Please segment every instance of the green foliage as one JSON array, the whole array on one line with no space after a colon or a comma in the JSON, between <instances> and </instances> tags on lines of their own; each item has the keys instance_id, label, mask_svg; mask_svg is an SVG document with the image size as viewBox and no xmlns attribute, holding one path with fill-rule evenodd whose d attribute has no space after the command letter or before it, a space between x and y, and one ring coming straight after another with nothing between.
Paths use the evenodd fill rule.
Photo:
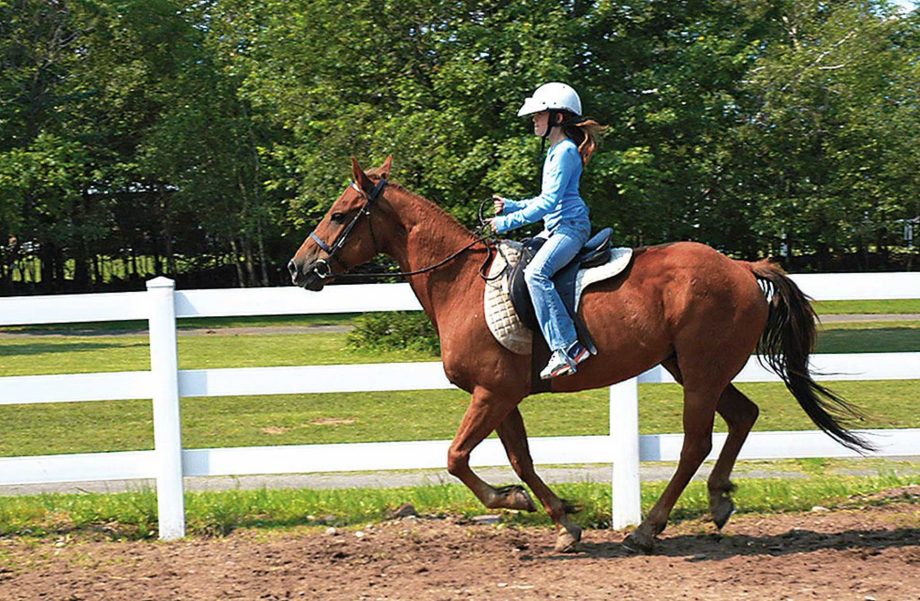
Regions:
<instances>
[{"instance_id":1,"label":"green foliage","mask_svg":"<svg viewBox=\"0 0 920 601\"><path fill-rule=\"evenodd\" d=\"M760 182L743 196L761 196L762 213L753 226L776 240L783 239L797 251L818 253L819 265L847 246L865 250L871 243L882 249L898 240L902 229L895 219L916 216L920 211L916 195L903 193L917 183L917 137L920 132L920 114L915 100L920 80L916 62L904 50L917 42L918 13L898 18L881 2L847 2L833 6L812 2L800 2L785 10L777 38L764 52L746 87L758 102L756 119L736 130L740 143L738 157L752 167L751 176Z\"/></svg>"},{"instance_id":2,"label":"green foliage","mask_svg":"<svg viewBox=\"0 0 920 601\"><path fill-rule=\"evenodd\" d=\"M373 313L364 315L356 320L354 329L348 335L348 343L350 347L374 351L393 351L412 350L428 353L434 358L440 355L440 342L437 334L426 314L419 312L394 312L390 313Z\"/></svg>"},{"instance_id":3,"label":"green foliage","mask_svg":"<svg viewBox=\"0 0 920 601\"><path fill-rule=\"evenodd\" d=\"M136 258L152 256L154 273L213 272L212 283L259 285L285 283L284 265L307 231L347 182L351 154L370 167L394 153L396 179L472 225L477 202L495 192L516 198L535 194L540 158L528 123L514 116L521 99L544 80L569 80L581 93L587 113L611 127L581 183L596 225L614 225L622 244L648 244L694 238L746 259L780 252L782 245L817 268L891 266L903 252L902 220L920 215L920 116L918 112L920 12L899 13L885 0L855 0L827 3L810 0L679 2L504 2L276 0L87 0L75 3L17 0L0 4L0 273L7 289L25 262L39 260L41 288L58 290L72 280L84 288L101 282L100 257L118 258L131 267L123 278L136 282L150 273Z\"/></svg>"},{"instance_id":4,"label":"green foliage","mask_svg":"<svg viewBox=\"0 0 920 601\"><path fill-rule=\"evenodd\" d=\"M111 2L103 0L66 4L22 0L0 8L0 59L4 66L4 97L12 107L10 118L0 120L0 236L16 240L3 250L8 258L0 266L0 279L11 279L6 267L36 251L41 260L41 284L47 289L64 285L66 263L75 261L72 278L80 288L101 281L97 255L131 258L132 279L149 274L136 268L137 256L154 256L156 273L178 274L180 253L201 258L191 269L219 266L230 252L241 267L237 277L241 284L269 283L265 238L277 238L278 213L261 181L265 171L258 150L267 129L255 122L237 92L240 83L222 69L221 59L210 50L201 4L170 0Z\"/></svg>"}]
</instances>

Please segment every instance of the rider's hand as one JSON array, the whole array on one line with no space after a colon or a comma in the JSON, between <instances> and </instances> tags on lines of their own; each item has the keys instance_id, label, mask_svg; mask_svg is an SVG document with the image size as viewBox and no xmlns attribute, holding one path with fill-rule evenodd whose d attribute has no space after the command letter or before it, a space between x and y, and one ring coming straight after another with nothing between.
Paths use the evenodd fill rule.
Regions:
<instances>
[{"instance_id":1,"label":"rider's hand","mask_svg":"<svg viewBox=\"0 0 920 601\"><path fill-rule=\"evenodd\" d=\"M486 220L492 232L496 233L498 232L497 228L495 224L495 218L490 218Z\"/></svg>"},{"instance_id":2,"label":"rider's hand","mask_svg":"<svg viewBox=\"0 0 920 601\"><path fill-rule=\"evenodd\" d=\"M504 211L505 199L498 195L493 194L492 198L493 200L494 211L496 215L500 215Z\"/></svg>"}]
</instances>

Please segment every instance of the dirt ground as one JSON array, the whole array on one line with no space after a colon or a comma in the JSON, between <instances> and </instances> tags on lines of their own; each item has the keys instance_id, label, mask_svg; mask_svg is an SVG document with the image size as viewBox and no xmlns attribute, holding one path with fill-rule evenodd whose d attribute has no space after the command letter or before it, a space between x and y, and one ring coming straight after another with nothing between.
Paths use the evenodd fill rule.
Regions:
<instances>
[{"instance_id":1,"label":"dirt ground","mask_svg":"<svg viewBox=\"0 0 920 601\"><path fill-rule=\"evenodd\" d=\"M736 515L720 536L709 523L694 519L668 527L655 555L631 555L620 545L624 534L605 530L586 530L581 552L569 555L554 554L550 529L473 523L456 519L404 518L359 529L278 531L240 530L222 538L185 540L168 543L146 541L118 542L64 538L37 541L14 538L0 539L0 599L7 601L29 599L77 600L380 599L442 600L465 599L680 599L685 600L736 599L897 601L920 599L920 504L899 500L841 510L762 516Z\"/></svg>"}]
</instances>

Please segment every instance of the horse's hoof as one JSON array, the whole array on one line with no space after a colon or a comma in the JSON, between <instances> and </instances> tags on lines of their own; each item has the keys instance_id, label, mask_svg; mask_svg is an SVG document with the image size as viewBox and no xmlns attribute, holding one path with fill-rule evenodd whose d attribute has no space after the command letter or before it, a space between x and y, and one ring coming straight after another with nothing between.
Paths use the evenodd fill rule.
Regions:
<instances>
[{"instance_id":1,"label":"horse's hoof","mask_svg":"<svg viewBox=\"0 0 920 601\"><path fill-rule=\"evenodd\" d=\"M721 529L728 521L735 511L735 506L732 500L728 497L723 497L715 506L711 508L711 512L712 518L717 528Z\"/></svg>"},{"instance_id":2,"label":"horse's hoof","mask_svg":"<svg viewBox=\"0 0 920 601\"><path fill-rule=\"evenodd\" d=\"M711 516L717 528L721 530L735 511L735 505L729 496L722 496L711 508Z\"/></svg>"},{"instance_id":3,"label":"horse's hoof","mask_svg":"<svg viewBox=\"0 0 920 601\"><path fill-rule=\"evenodd\" d=\"M573 524L561 530L557 536L556 542L554 548L555 551L561 553L572 553L578 551L578 544L581 538L582 530L579 526Z\"/></svg>"},{"instance_id":4,"label":"horse's hoof","mask_svg":"<svg viewBox=\"0 0 920 601\"><path fill-rule=\"evenodd\" d=\"M655 548L655 538L642 533L638 529L625 538L622 544L624 548L633 553L640 553L649 554L653 552Z\"/></svg>"},{"instance_id":5,"label":"horse's hoof","mask_svg":"<svg viewBox=\"0 0 920 601\"><path fill-rule=\"evenodd\" d=\"M526 490L521 485L509 485L495 490L501 498L500 507L506 509L511 509L532 512L537 510L536 506L532 498Z\"/></svg>"}]
</instances>

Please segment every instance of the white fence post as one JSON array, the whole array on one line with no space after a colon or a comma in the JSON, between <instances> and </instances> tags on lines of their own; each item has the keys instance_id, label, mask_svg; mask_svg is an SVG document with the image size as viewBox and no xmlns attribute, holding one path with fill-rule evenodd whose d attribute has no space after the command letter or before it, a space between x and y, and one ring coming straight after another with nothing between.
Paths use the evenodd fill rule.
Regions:
<instances>
[{"instance_id":1,"label":"white fence post","mask_svg":"<svg viewBox=\"0 0 920 601\"><path fill-rule=\"evenodd\" d=\"M638 388L638 378L633 378L610 387L610 435L613 446L612 491L612 527L618 530L641 522L641 499L639 467Z\"/></svg>"},{"instance_id":2,"label":"white fence post","mask_svg":"<svg viewBox=\"0 0 920 601\"><path fill-rule=\"evenodd\" d=\"M160 540L174 540L185 536L184 497L182 463L181 425L178 382L178 366L174 291L175 285L174 281L164 277L159 277L147 282L149 310L150 348L154 431L157 472L156 481Z\"/></svg>"}]
</instances>

